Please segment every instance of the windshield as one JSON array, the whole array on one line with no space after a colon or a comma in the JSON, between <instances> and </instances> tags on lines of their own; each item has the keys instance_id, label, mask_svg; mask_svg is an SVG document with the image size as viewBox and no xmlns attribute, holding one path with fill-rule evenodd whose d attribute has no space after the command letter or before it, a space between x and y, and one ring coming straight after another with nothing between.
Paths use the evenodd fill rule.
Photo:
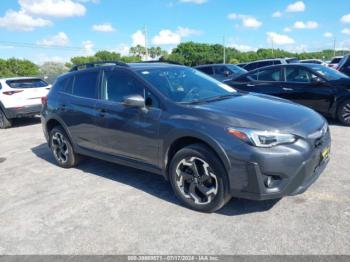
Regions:
<instances>
[{"instance_id":1,"label":"windshield","mask_svg":"<svg viewBox=\"0 0 350 262\"><path fill-rule=\"evenodd\" d=\"M207 100L217 97L221 97L230 95L237 92L233 88L214 79L195 69L184 67L174 67L172 68L150 69L137 71L138 74L155 87L164 95L175 102L189 103Z\"/></svg>"},{"instance_id":2,"label":"windshield","mask_svg":"<svg viewBox=\"0 0 350 262\"><path fill-rule=\"evenodd\" d=\"M240 67L235 65L231 65L227 64L226 66L235 74L243 74L247 72L248 71Z\"/></svg>"},{"instance_id":3,"label":"windshield","mask_svg":"<svg viewBox=\"0 0 350 262\"><path fill-rule=\"evenodd\" d=\"M329 81L338 80L346 78L348 78L349 77L342 73L334 69L320 65L313 65L309 68L316 72L320 74L322 76L327 80Z\"/></svg>"},{"instance_id":4,"label":"windshield","mask_svg":"<svg viewBox=\"0 0 350 262\"><path fill-rule=\"evenodd\" d=\"M27 88L36 88L47 87L48 85L44 80L40 79L18 79L14 80L7 80L6 83L12 88L22 88L20 89Z\"/></svg>"}]
</instances>

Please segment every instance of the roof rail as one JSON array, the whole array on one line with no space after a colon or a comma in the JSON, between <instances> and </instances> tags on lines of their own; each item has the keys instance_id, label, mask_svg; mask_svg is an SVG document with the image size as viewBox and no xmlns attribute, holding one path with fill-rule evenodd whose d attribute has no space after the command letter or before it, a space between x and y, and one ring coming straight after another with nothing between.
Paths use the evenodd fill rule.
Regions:
<instances>
[{"instance_id":1,"label":"roof rail","mask_svg":"<svg viewBox=\"0 0 350 262\"><path fill-rule=\"evenodd\" d=\"M125 63L118 61L93 61L95 62L91 62L74 65L70 70L70 72L82 70L90 68L99 67L97 66L112 65L127 67L129 66Z\"/></svg>"}]
</instances>

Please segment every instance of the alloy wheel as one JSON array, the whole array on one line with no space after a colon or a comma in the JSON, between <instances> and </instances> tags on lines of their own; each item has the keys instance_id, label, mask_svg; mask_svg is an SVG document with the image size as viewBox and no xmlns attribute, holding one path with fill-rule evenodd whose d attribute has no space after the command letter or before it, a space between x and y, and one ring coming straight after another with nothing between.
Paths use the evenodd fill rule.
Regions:
<instances>
[{"instance_id":1,"label":"alloy wheel","mask_svg":"<svg viewBox=\"0 0 350 262\"><path fill-rule=\"evenodd\" d=\"M211 203L213 199L214 199L218 192L218 181L216 175L215 175L207 162L197 157L192 157L181 160L177 166L176 171L176 184L182 195L186 198L192 200L196 204L201 205L205 205Z\"/></svg>"},{"instance_id":2,"label":"alloy wheel","mask_svg":"<svg viewBox=\"0 0 350 262\"><path fill-rule=\"evenodd\" d=\"M350 123L350 102L348 103L343 106L342 112L342 116L343 118L346 123Z\"/></svg>"},{"instance_id":3,"label":"alloy wheel","mask_svg":"<svg viewBox=\"0 0 350 262\"><path fill-rule=\"evenodd\" d=\"M63 164L67 163L69 156L68 143L65 137L61 133L57 132L52 136L52 140L51 147L52 145L52 150L57 161Z\"/></svg>"}]
</instances>

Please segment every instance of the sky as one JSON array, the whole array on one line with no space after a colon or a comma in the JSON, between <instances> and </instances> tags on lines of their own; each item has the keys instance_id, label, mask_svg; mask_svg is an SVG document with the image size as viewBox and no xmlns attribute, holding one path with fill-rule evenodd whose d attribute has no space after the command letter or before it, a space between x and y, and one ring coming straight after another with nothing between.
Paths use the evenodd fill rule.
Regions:
<instances>
[{"instance_id":1,"label":"sky","mask_svg":"<svg viewBox=\"0 0 350 262\"><path fill-rule=\"evenodd\" d=\"M64 62L77 55L90 55L99 50L115 51L127 56L130 47L138 44L145 45L145 26L147 30L147 46L159 46L169 51L179 43L188 41L225 44L242 51L255 50L259 48L281 48L292 52L315 51L325 49L333 49L334 39L337 49L350 50L350 0L186 0L0 0L0 58L16 57L29 59L39 64L48 61Z\"/></svg>"}]
</instances>

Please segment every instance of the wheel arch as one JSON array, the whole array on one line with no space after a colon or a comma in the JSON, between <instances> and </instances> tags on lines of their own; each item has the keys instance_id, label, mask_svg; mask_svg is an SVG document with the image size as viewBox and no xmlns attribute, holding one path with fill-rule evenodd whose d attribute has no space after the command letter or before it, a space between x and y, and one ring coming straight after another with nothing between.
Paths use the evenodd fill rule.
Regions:
<instances>
[{"instance_id":1,"label":"wheel arch","mask_svg":"<svg viewBox=\"0 0 350 262\"><path fill-rule=\"evenodd\" d=\"M214 152L223 165L228 175L230 167L230 162L228 157L223 148L213 139L205 135L201 134L196 134L184 133L184 134L173 137L170 141L165 147L163 153L164 158L163 159L163 165L164 175L167 180L168 178L168 170L171 160L176 153L176 152L185 147L194 144L202 144L204 145Z\"/></svg>"},{"instance_id":2,"label":"wheel arch","mask_svg":"<svg viewBox=\"0 0 350 262\"><path fill-rule=\"evenodd\" d=\"M48 135L49 136L51 131L55 126L59 126L63 128L63 129L67 135L73 147L74 147L74 144L70 133L67 126L65 125L63 121L57 118L49 118L45 123L44 128L45 126L45 131ZM50 147L50 143L49 141L49 145Z\"/></svg>"}]
</instances>

